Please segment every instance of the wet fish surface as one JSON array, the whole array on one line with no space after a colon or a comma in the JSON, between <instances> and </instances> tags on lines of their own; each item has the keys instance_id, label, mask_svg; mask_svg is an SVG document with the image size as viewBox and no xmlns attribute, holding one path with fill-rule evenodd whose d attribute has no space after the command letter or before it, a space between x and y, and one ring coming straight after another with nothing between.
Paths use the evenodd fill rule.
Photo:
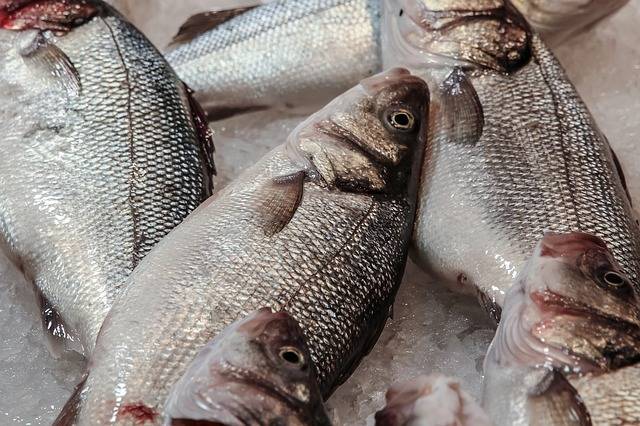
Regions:
<instances>
[{"instance_id":1,"label":"wet fish surface","mask_svg":"<svg viewBox=\"0 0 640 426\"><path fill-rule=\"evenodd\" d=\"M198 98L204 105L213 121L241 113L270 108L276 108L295 111L308 111L330 99L363 79L381 70L382 61L380 49L381 2L377 0L301 0L295 1L277 0L265 5L198 14L187 21L167 51L167 58L178 73L197 93ZM557 44L566 37L616 10L628 0L615 0L603 2L588 1L588 5L571 1L520 0L515 3L525 15L544 36ZM445 13L439 18L442 23L449 19L449 10L459 7L464 12L469 1L449 1L417 0L417 4L442 9ZM480 7L480 19L484 19L482 10L492 9L499 13L504 1L485 0L471 3ZM490 48L491 38L484 47Z\"/></svg>"},{"instance_id":2,"label":"wet fish surface","mask_svg":"<svg viewBox=\"0 0 640 426\"><path fill-rule=\"evenodd\" d=\"M301 107L305 110L319 106L356 84L362 79L379 71L381 67L378 42L380 18L378 1L366 0L304 0L294 1L279 0L252 9L228 10L195 16L184 27L178 38L179 42L167 52L167 59L180 75L194 90L212 119L223 118L240 112L273 107L288 109Z\"/></svg>"},{"instance_id":3,"label":"wet fish surface","mask_svg":"<svg viewBox=\"0 0 640 426\"><path fill-rule=\"evenodd\" d=\"M376 426L446 426L450 425L463 426L491 426L492 424L482 409L474 399L462 389L461 382L438 374L428 376L421 376L402 382L393 385L386 393L386 407L375 415Z\"/></svg>"},{"instance_id":4,"label":"wet fish surface","mask_svg":"<svg viewBox=\"0 0 640 426\"><path fill-rule=\"evenodd\" d=\"M580 231L602 238L626 275L637 287L640 270L640 233L624 183L624 176L607 141L551 51L514 8L499 1L475 2L455 1L438 3L451 5L443 10L422 7L422 2L389 0L386 4L385 45L385 63L409 65L415 72L428 80L432 91L431 123L414 237L415 257L424 268L451 283L453 287L478 296L493 318L498 319L505 294L545 231L567 232Z\"/></svg>"},{"instance_id":5,"label":"wet fish surface","mask_svg":"<svg viewBox=\"0 0 640 426\"><path fill-rule=\"evenodd\" d=\"M225 327L262 306L289 313L299 323L306 336L324 398L348 376L377 339L386 320L403 272L412 229L418 174L421 166L429 95L425 82L398 68L362 82L301 124L287 140L201 207L157 245L132 274L123 293L105 321L86 379L55 424L161 424L167 393L199 351Z\"/></svg>"},{"instance_id":6,"label":"wet fish surface","mask_svg":"<svg viewBox=\"0 0 640 426\"><path fill-rule=\"evenodd\" d=\"M498 331L485 360L485 375L483 403L497 425L586 425L637 424L639 397L636 366L630 366L640 361L640 300L637 289L622 271L604 241L589 234L577 233L561 234L547 233L537 246L533 255L508 293Z\"/></svg>"},{"instance_id":7,"label":"wet fish surface","mask_svg":"<svg viewBox=\"0 0 640 426\"><path fill-rule=\"evenodd\" d=\"M277 424L296 426L331 426L330 422L322 400L310 354L302 329L291 316L283 312L274 313L268 308L264 308L229 326L200 352L189 366L186 372L173 387L166 405L166 424L174 426L185 425L196 421L220 425L252 425L258 419L265 425Z\"/></svg>"},{"instance_id":8,"label":"wet fish surface","mask_svg":"<svg viewBox=\"0 0 640 426\"><path fill-rule=\"evenodd\" d=\"M75 347L90 353L103 320L129 274L155 243L177 225L211 193L212 162L210 141L203 116L182 82L176 77L162 57L142 35L113 10L100 1L3 1L0 7L0 90L4 99L0 108L0 142L4 154L0 160L0 231L4 251L35 285L40 300L45 325L58 343L66 339L73 339Z\"/></svg>"},{"instance_id":9,"label":"wet fish surface","mask_svg":"<svg viewBox=\"0 0 640 426\"><path fill-rule=\"evenodd\" d=\"M512 2L528 20L537 32L541 34L548 43L558 44L575 34L617 11L627 4L629 0L512 0Z\"/></svg>"}]
</instances>

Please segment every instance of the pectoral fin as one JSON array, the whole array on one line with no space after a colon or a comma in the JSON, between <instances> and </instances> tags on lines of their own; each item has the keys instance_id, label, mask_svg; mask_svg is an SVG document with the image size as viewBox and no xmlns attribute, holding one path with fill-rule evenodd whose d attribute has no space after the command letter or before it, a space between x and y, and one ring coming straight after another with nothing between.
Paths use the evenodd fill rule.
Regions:
<instances>
[{"instance_id":1,"label":"pectoral fin","mask_svg":"<svg viewBox=\"0 0 640 426\"><path fill-rule=\"evenodd\" d=\"M538 383L531 388L528 399L528 409L531 412L529 417L532 421L531 426L540 426L551 424L562 426L592 426L591 419L589 413L577 391L568 381L561 372L554 371L545 371Z\"/></svg>"},{"instance_id":2,"label":"pectoral fin","mask_svg":"<svg viewBox=\"0 0 640 426\"><path fill-rule=\"evenodd\" d=\"M265 196L261 204L258 212L259 216L259 222L266 236L270 237L275 235L282 231L289 223L295 214L302 200L304 183L306 175L304 171L300 171L290 175L276 178L269 182L264 190Z\"/></svg>"},{"instance_id":3,"label":"pectoral fin","mask_svg":"<svg viewBox=\"0 0 640 426\"><path fill-rule=\"evenodd\" d=\"M26 64L44 79L48 79L57 84L67 92L69 96L77 96L81 93L82 87L80 76L78 71L68 56L58 47L53 42L48 36L40 32L25 47L21 49L20 53Z\"/></svg>"},{"instance_id":4,"label":"pectoral fin","mask_svg":"<svg viewBox=\"0 0 640 426\"><path fill-rule=\"evenodd\" d=\"M247 11L252 9L257 6L251 6L249 7L235 8L231 9L200 13L192 16L181 26L178 32L169 45L171 47L180 44L184 44L209 31L237 16L242 14Z\"/></svg>"},{"instance_id":5,"label":"pectoral fin","mask_svg":"<svg viewBox=\"0 0 640 426\"><path fill-rule=\"evenodd\" d=\"M479 97L473 85L462 69L455 69L444 81L441 86L440 90L442 109L439 119L439 126L447 135L452 142L469 145L476 145L482 136L484 125L484 112Z\"/></svg>"},{"instance_id":6,"label":"pectoral fin","mask_svg":"<svg viewBox=\"0 0 640 426\"><path fill-rule=\"evenodd\" d=\"M72 349L82 353L81 349L77 348L76 339L72 334L59 313L39 289L36 288L36 295L38 299L40 310L42 323L46 338L47 347L54 358L60 358L63 352L67 349Z\"/></svg>"}]
</instances>

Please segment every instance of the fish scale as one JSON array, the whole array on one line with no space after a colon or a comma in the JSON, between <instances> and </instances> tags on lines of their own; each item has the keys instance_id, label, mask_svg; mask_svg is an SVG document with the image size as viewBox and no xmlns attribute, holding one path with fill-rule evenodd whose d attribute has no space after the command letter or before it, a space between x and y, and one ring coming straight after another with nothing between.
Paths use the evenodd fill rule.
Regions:
<instances>
[{"instance_id":1,"label":"fish scale","mask_svg":"<svg viewBox=\"0 0 640 426\"><path fill-rule=\"evenodd\" d=\"M3 136L0 141L6 154L0 161L0 232L10 254L62 318L69 331L77 337L86 353L90 353L102 322L128 275L155 243L186 217L211 191L203 144L196 130L184 87L157 51L139 32L107 8L104 13L52 41L76 67L82 87L80 94L70 94L35 64L21 58L17 47L31 36L32 31L17 32L2 30L0 34L0 85L7 100L0 110Z\"/></svg>"},{"instance_id":2,"label":"fish scale","mask_svg":"<svg viewBox=\"0 0 640 426\"><path fill-rule=\"evenodd\" d=\"M274 106L283 108L302 107L308 110L344 91L361 79L381 69L378 44L379 32L379 2L368 0L306 0L292 1L278 0L248 11L187 43L174 47L167 52L167 59L181 77L195 90L205 109L209 109L213 118L223 110L245 109Z\"/></svg>"},{"instance_id":3,"label":"fish scale","mask_svg":"<svg viewBox=\"0 0 640 426\"><path fill-rule=\"evenodd\" d=\"M190 216L155 247L130 276L127 285L106 319L84 383L64 408L62 418L72 417L77 425L162 423L168 390L183 375L188 364L208 342L230 324L263 307L286 311L299 323L306 336L322 393L326 397L344 380L370 348L382 329L402 276L410 239L419 166L422 152L428 95L425 83L403 70L394 70L348 92L297 128L287 143L275 149ZM417 117L409 130L395 130L384 118L393 111ZM382 188L377 181L368 182L343 166L355 163L366 177L374 170L390 171ZM330 122L337 126L362 126L361 136L348 138L345 131L332 133L317 128ZM392 143L398 148L378 157L362 157L363 147L380 147ZM297 149L314 157L311 166L293 154ZM138 406L153 414L149 420L131 413ZM335 170L325 169L322 152L331 156ZM363 179L355 190L341 179ZM351 113L348 118L340 114L343 110ZM279 224L275 233L271 224Z\"/></svg>"},{"instance_id":4,"label":"fish scale","mask_svg":"<svg viewBox=\"0 0 640 426\"><path fill-rule=\"evenodd\" d=\"M637 286L640 270L640 233L627 196L613 162L608 143L599 131L587 109L554 56L535 34L532 45L533 61L515 73L507 75L490 72L479 72L469 77L484 109L484 128L482 136L476 145L452 142L445 130L435 131L428 149L414 240L418 256L428 268L455 281L463 273L467 284L474 285L496 305L501 306L505 291L545 230L588 232L600 237L607 243L623 270ZM469 224L460 231L459 223Z\"/></svg>"}]
</instances>

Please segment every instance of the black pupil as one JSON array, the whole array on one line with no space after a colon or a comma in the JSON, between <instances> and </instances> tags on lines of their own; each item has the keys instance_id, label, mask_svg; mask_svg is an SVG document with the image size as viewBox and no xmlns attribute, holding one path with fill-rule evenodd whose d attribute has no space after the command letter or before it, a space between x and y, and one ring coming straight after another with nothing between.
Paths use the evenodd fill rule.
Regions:
<instances>
[{"instance_id":1,"label":"black pupil","mask_svg":"<svg viewBox=\"0 0 640 426\"><path fill-rule=\"evenodd\" d=\"M300 362L300 357L297 353L293 351L288 350L283 352L282 351L281 357L286 361L293 364L299 364Z\"/></svg>"},{"instance_id":2,"label":"black pupil","mask_svg":"<svg viewBox=\"0 0 640 426\"><path fill-rule=\"evenodd\" d=\"M393 116L393 118L394 122L398 125L402 127L406 127L410 124L410 120L408 115L404 113L398 113Z\"/></svg>"},{"instance_id":3,"label":"black pupil","mask_svg":"<svg viewBox=\"0 0 640 426\"><path fill-rule=\"evenodd\" d=\"M623 285L625 281L624 281L623 277L618 274L614 272L607 272L604 276L605 281L609 284L617 287Z\"/></svg>"}]
</instances>

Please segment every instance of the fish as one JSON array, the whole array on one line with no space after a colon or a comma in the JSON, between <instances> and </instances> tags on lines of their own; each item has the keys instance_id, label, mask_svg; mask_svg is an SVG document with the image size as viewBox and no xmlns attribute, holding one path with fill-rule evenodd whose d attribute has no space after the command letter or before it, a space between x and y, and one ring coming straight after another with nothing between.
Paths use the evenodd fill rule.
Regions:
<instances>
[{"instance_id":1,"label":"fish","mask_svg":"<svg viewBox=\"0 0 640 426\"><path fill-rule=\"evenodd\" d=\"M167 59L180 75L196 92L196 97L204 106L212 122L240 114L268 109L276 109L301 114L312 110L363 79L382 70L381 33L382 8L380 0L302 0L296 1L276 0L265 4L252 4L232 9L225 9L197 14L184 23L166 52ZM564 0L558 11L554 5L548 13L543 13L533 0L521 0L514 2L546 39L558 44L566 37L559 36L569 30L573 33L611 12L629 0L609 0L603 8L601 2L589 1L588 12L583 12L583 6ZM446 13L459 5L463 8L469 2L462 0L414 0L423 5L442 8ZM471 3L487 10L501 10L504 0L484 0ZM483 47L490 51L494 45L489 38ZM548 0L548 4L559 2ZM450 19L445 16L440 21Z\"/></svg>"},{"instance_id":2,"label":"fish","mask_svg":"<svg viewBox=\"0 0 640 426\"><path fill-rule=\"evenodd\" d=\"M244 112L274 108L301 113L309 112L368 77L380 71L379 36L380 9L378 0L301 0L297 1L277 0L262 6L223 10L196 15L185 23L166 53L166 58L185 82L191 86L207 112L210 120L218 120Z\"/></svg>"},{"instance_id":3,"label":"fish","mask_svg":"<svg viewBox=\"0 0 640 426\"><path fill-rule=\"evenodd\" d=\"M546 231L588 233L605 241L615 259L634 285L639 287L640 261L640 229L625 182L624 173L611 147L553 53L510 3L454 1L437 3L452 6L441 9L424 8L421 2L406 0L386 0L383 53L385 66L404 65L427 81L431 89L430 125L413 240L412 256L421 267L454 289L477 298L491 317L498 323L506 294Z\"/></svg>"},{"instance_id":4,"label":"fish","mask_svg":"<svg viewBox=\"0 0 640 426\"><path fill-rule=\"evenodd\" d=\"M375 426L446 426L450 425L463 426L493 426L488 417L478 403L462 388L461 381L438 374L433 374L428 376L422 375L412 379L394 384L385 395L386 407L375 414Z\"/></svg>"},{"instance_id":5,"label":"fish","mask_svg":"<svg viewBox=\"0 0 640 426\"><path fill-rule=\"evenodd\" d=\"M512 0L513 5L526 17L536 31L544 37L545 41L553 46L561 43L574 35L616 12L628 3L628 0L601 0L597 1L591 0Z\"/></svg>"},{"instance_id":6,"label":"fish","mask_svg":"<svg viewBox=\"0 0 640 426\"><path fill-rule=\"evenodd\" d=\"M254 424L257 418L261 424L270 424L320 426L331 426L330 421L322 400L309 350L303 332L295 320L285 312L272 312L270 308L263 308L230 325L201 350L172 389L166 404L167 420L165 424L173 426L189 424L246 425Z\"/></svg>"},{"instance_id":7,"label":"fish","mask_svg":"<svg viewBox=\"0 0 640 426\"><path fill-rule=\"evenodd\" d=\"M640 360L640 299L637 288L616 261L611 250L603 240L590 234L548 232L543 237L512 288L508 292L500 325L485 359L485 377L483 393L483 405L498 426L518 424L547 425L633 424L616 422L612 420L635 415L637 421L639 389L635 364ZM609 394L603 384L616 389ZM619 388L613 380L624 385Z\"/></svg>"},{"instance_id":8,"label":"fish","mask_svg":"<svg viewBox=\"0 0 640 426\"><path fill-rule=\"evenodd\" d=\"M110 7L99 1L75 0L28 1L7 0L0 2L0 90L3 100L0 111L0 146L4 154L0 160L0 244L10 260L34 286L52 352L59 357L64 349L73 349L87 355L93 350L98 331L128 275L152 247L212 193L213 147L205 117L189 91L147 39Z\"/></svg>"},{"instance_id":9,"label":"fish","mask_svg":"<svg viewBox=\"0 0 640 426\"><path fill-rule=\"evenodd\" d=\"M55 425L134 424L162 424L167 393L196 355L216 335L233 322L262 307L289 313L302 327L315 366L320 390L325 398L346 379L375 343L386 321L403 274L412 231L417 189L426 132L429 91L424 81L399 68L366 79L299 125L285 141L202 205L164 239L144 258L129 278L102 327L86 379L65 406Z\"/></svg>"}]
</instances>

